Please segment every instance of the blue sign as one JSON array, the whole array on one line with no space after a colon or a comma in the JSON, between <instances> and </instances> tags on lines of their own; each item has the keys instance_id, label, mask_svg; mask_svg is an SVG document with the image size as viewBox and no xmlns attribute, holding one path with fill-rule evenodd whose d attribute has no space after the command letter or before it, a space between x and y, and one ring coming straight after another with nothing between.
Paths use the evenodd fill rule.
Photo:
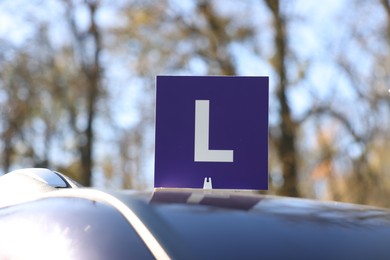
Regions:
<instances>
[{"instance_id":1,"label":"blue sign","mask_svg":"<svg viewBox=\"0 0 390 260\"><path fill-rule=\"evenodd\" d=\"M244 189L263 190L268 188L268 77L206 76L157 76L156 111L155 183L155 187L188 188L202 188L206 179L211 179L213 189Z\"/></svg>"}]
</instances>

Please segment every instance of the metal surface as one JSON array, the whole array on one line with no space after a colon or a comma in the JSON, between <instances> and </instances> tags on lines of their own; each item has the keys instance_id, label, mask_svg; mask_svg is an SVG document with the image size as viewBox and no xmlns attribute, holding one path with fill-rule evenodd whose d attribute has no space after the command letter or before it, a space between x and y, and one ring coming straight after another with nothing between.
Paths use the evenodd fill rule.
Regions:
<instances>
[{"instance_id":1,"label":"metal surface","mask_svg":"<svg viewBox=\"0 0 390 260\"><path fill-rule=\"evenodd\" d=\"M0 208L0 259L38 259L42 260L61 259L70 259L74 260L83 259L127 259L131 258L138 259L153 259L152 255L136 232L118 210L108 204L88 199L57 196L35 199L29 202L7 207Z\"/></svg>"},{"instance_id":2,"label":"metal surface","mask_svg":"<svg viewBox=\"0 0 390 260\"><path fill-rule=\"evenodd\" d=\"M237 193L160 191L153 194L151 202L160 217L164 219L190 248L191 252L196 252L201 259L322 259L390 259L390 248L387 243L390 239L390 210L339 203L326 203L309 200L264 196L244 195Z\"/></svg>"},{"instance_id":3,"label":"metal surface","mask_svg":"<svg viewBox=\"0 0 390 260\"><path fill-rule=\"evenodd\" d=\"M0 208L0 252L6 249L18 248L18 253L31 250L27 239L19 239L29 234L30 242L36 242L43 237L51 238L53 232L62 235L66 240L45 239L53 249L68 245L75 252L85 256L96 250L102 255L111 259L145 258L153 256L158 259L257 259L261 258L270 259L390 259L390 253L390 211L385 209L333 202L326 203L311 200L255 195L238 192L223 192L195 190L178 191L166 190L158 190L152 193L127 191L106 192L83 188L51 191L29 198L26 202ZM29 232L32 227L38 227ZM89 233L92 229L96 233Z\"/></svg>"}]
</instances>

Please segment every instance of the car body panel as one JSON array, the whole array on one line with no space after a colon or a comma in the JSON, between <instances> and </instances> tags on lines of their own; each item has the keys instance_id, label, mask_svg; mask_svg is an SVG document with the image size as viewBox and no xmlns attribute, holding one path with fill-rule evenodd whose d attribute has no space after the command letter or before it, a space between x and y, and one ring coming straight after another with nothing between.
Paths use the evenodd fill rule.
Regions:
<instances>
[{"instance_id":1,"label":"car body panel","mask_svg":"<svg viewBox=\"0 0 390 260\"><path fill-rule=\"evenodd\" d=\"M115 208L103 203L83 198L55 196L41 198L24 203L6 207L0 209L0 259L128 259L129 254L138 259L153 259L152 255L132 227L120 213Z\"/></svg>"},{"instance_id":2,"label":"car body panel","mask_svg":"<svg viewBox=\"0 0 390 260\"><path fill-rule=\"evenodd\" d=\"M258 259L259 257L267 259L388 259L390 255L390 249L387 245L390 238L390 214L388 210L341 203L326 203L309 200L277 197L219 193L209 194L198 194L198 202L183 203L183 194L179 195L178 202L173 202L174 193L166 192L162 196L155 192L154 202L160 204L156 208L161 217L172 226L186 242L192 246L192 251L196 251L202 259ZM162 202L162 197L169 198L169 203ZM186 199L191 201L193 193Z\"/></svg>"},{"instance_id":3,"label":"car body panel","mask_svg":"<svg viewBox=\"0 0 390 260\"><path fill-rule=\"evenodd\" d=\"M238 192L194 190L157 190L153 192L113 191L102 191L84 188L45 191L38 196L0 205L0 255L11 248L27 248L35 241L35 247L55 248L55 242L69 246L74 254L73 259L105 259L146 259L150 258L167 259L260 259L390 259L390 248L387 244L390 239L390 211L386 209L334 202L320 202L312 200L260 195ZM56 240L46 233L50 232L56 232L67 239ZM27 240L20 240L26 233L30 234ZM38 239L43 237L49 238L42 242Z\"/></svg>"}]
</instances>

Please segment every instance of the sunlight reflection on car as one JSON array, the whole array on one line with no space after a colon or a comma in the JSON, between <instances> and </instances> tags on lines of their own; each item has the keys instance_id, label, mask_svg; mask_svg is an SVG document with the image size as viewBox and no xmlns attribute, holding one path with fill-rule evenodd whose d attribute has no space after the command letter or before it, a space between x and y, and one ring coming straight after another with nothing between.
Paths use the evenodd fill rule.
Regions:
<instances>
[{"instance_id":1,"label":"sunlight reflection on car","mask_svg":"<svg viewBox=\"0 0 390 260\"><path fill-rule=\"evenodd\" d=\"M77 247L68 236L69 229L44 217L38 218L40 219L13 218L5 222L0 222L0 231L2 235L0 237L0 259L36 259L49 260L53 259L66 260L74 259L74 252Z\"/></svg>"}]
</instances>

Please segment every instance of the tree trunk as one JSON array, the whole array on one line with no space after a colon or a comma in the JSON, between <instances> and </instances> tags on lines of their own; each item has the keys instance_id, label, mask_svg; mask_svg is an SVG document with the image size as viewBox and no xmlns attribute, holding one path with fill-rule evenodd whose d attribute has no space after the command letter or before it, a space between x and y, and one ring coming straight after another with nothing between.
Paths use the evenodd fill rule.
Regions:
<instances>
[{"instance_id":1,"label":"tree trunk","mask_svg":"<svg viewBox=\"0 0 390 260\"><path fill-rule=\"evenodd\" d=\"M280 109L279 113L280 117L280 135L277 141L277 148L280 161L281 160L284 182L279 191L279 195L299 197L297 174L297 154L295 145L296 135L296 125L292 118L291 112L286 94L288 82L286 68L286 53L287 45L286 26L284 18L280 11L279 0L267 0L266 3L271 11L274 22L275 38L274 36L275 56L274 63L273 65L278 75L277 96L280 105Z\"/></svg>"}]
</instances>

